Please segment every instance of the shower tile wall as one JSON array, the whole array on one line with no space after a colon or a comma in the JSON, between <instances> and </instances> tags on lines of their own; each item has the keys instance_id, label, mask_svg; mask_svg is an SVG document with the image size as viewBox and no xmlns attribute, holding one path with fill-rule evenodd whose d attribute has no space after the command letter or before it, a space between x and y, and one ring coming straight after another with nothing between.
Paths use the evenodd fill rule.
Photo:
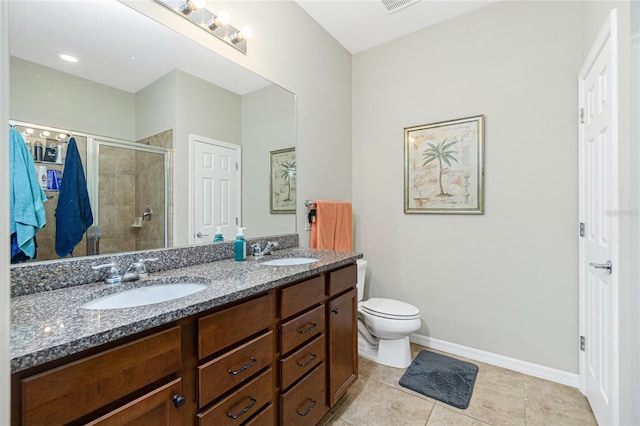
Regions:
<instances>
[{"instance_id":1,"label":"shower tile wall","mask_svg":"<svg viewBox=\"0 0 640 426\"><path fill-rule=\"evenodd\" d=\"M104 254L135 250L136 228L131 227L136 216L135 201L135 194L136 164L135 157L130 150L102 145L100 149L99 162L99 221L101 228L100 253Z\"/></svg>"},{"instance_id":2,"label":"shower tile wall","mask_svg":"<svg viewBox=\"0 0 640 426\"><path fill-rule=\"evenodd\" d=\"M138 218L148 208L152 209L154 213L151 220L143 221L143 228L137 228L136 235L136 250L159 248L164 247L164 241L165 219L163 214L165 206L165 183L163 179L164 173L164 156L159 154L143 152L136 152L136 168L137 172L135 184L136 208ZM168 130L138 141L143 144L173 149L173 130ZM166 204L172 205L171 198ZM171 223L171 215L169 215L169 223ZM169 246L172 241L169 237ZM171 195L171 190L167 191Z\"/></svg>"}]
</instances>

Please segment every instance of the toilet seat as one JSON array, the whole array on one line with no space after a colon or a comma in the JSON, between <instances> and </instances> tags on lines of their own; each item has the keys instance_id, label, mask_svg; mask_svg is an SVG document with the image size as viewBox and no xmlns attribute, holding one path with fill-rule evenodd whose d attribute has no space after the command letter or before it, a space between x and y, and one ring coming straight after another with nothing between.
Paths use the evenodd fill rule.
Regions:
<instances>
[{"instance_id":1,"label":"toilet seat","mask_svg":"<svg viewBox=\"0 0 640 426\"><path fill-rule=\"evenodd\" d=\"M362 302L361 307L362 311L370 315L383 318L398 320L412 320L420 318L420 313L418 308L410 304L393 299L377 298L373 298L366 301Z\"/></svg>"}]
</instances>

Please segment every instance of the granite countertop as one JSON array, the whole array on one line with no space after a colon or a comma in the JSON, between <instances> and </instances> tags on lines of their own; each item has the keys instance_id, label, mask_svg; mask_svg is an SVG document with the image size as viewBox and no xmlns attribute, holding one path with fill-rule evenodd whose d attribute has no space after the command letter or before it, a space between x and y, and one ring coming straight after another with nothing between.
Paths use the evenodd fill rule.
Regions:
<instances>
[{"instance_id":1,"label":"granite countertop","mask_svg":"<svg viewBox=\"0 0 640 426\"><path fill-rule=\"evenodd\" d=\"M11 298L11 369L13 373L51 361L183 318L292 282L353 263L357 259L363 257L360 253L300 248L277 251L274 255L256 259L248 256L246 261L223 260L151 274L148 280L115 284L94 283ZM79 308L84 304L102 296L129 289L159 283L172 283L185 281L206 284L206 289L185 297L161 303L137 307L108 310L90 310ZM274 267L260 264L265 261L282 257L314 257L320 260L309 264Z\"/></svg>"}]
</instances>

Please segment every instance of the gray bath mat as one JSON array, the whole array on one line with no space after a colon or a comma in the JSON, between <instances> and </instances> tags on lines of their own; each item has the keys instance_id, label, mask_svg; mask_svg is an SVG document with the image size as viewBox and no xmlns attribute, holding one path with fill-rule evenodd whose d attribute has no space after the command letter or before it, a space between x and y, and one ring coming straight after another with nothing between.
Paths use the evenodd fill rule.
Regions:
<instances>
[{"instance_id":1,"label":"gray bath mat","mask_svg":"<svg viewBox=\"0 0 640 426\"><path fill-rule=\"evenodd\" d=\"M416 357L398 383L402 386L424 395L461 409L466 409L469 405L478 370L476 365L432 352L423 349Z\"/></svg>"}]
</instances>

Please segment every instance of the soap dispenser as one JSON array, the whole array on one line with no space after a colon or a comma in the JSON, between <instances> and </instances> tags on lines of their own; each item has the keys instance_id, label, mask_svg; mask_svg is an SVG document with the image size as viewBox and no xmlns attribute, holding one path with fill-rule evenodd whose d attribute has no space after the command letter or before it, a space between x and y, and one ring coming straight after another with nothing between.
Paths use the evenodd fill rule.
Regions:
<instances>
[{"instance_id":1,"label":"soap dispenser","mask_svg":"<svg viewBox=\"0 0 640 426\"><path fill-rule=\"evenodd\" d=\"M224 238L221 230L222 226L216 226L216 231L214 237L213 242L223 242L224 240Z\"/></svg>"},{"instance_id":2,"label":"soap dispenser","mask_svg":"<svg viewBox=\"0 0 640 426\"><path fill-rule=\"evenodd\" d=\"M235 243L234 241L234 252L236 261L244 261L246 258L246 243L243 231L247 228L242 227L238 227Z\"/></svg>"}]
</instances>

